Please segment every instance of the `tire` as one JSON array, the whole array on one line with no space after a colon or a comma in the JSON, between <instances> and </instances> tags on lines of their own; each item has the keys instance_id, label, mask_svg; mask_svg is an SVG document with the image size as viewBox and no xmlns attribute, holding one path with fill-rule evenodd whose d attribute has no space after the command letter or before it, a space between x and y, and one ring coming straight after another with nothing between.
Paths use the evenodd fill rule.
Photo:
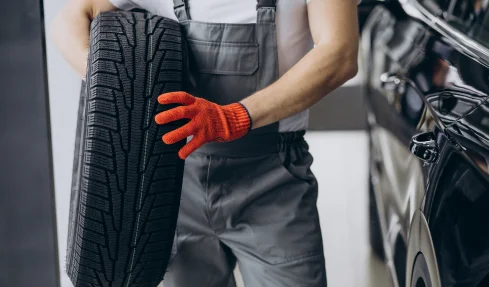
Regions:
<instances>
[{"instance_id":1,"label":"tire","mask_svg":"<svg viewBox=\"0 0 489 287\"><path fill-rule=\"evenodd\" d=\"M89 56L87 70L86 94L81 98L76 141L66 270L74 286L108 286L112 287L131 286L156 286L163 280L172 248L180 202L184 162L178 158L177 151L184 145L185 140L173 145L165 145L161 139L163 134L183 125L183 121L161 126L156 125L153 118L157 113L175 106L162 106L157 103L157 96L166 92L186 90L184 81L187 77L186 45L181 36L180 26L176 21L144 13L118 12L105 12L96 17L91 26Z\"/></svg>"},{"instance_id":2,"label":"tire","mask_svg":"<svg viewBox=\"0 0 489 287\"><path fill-rule=\"evenodd\" d=\"M370 245L375 255L381 260L385 260L385 255L383 245L383 239L380 224L380 220L379 216L376 202L372 183L370 176L369 183L369 239Z\"/></svg>"}]
</instances>

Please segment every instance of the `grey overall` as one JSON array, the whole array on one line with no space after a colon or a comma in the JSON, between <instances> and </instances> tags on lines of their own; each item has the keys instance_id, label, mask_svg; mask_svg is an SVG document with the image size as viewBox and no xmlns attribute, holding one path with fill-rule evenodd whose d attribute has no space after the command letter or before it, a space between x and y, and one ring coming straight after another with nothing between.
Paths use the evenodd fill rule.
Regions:
<instances>
[{"instance_id":1,"label":"grey overall","mask_svg":"<svg viewBox=\"0 0 489 287\"><path fill-rule=\"evenodd\" d=\"M211 143L205 145L186 159L181 206L178 220L176 241L168 272L163 283L165 287L236 287L233 271L237 262L246 287L326 287L326 275L321 232L316 204L318 193L317 182L310 169L313 159L303 138L304 132L279 133L277 123L251 131L246 137L228 143ZM190 74L189 93L219 104L227 104L237 102L274 82L278 77L278 62L275 23L275 0L257 0L257 24L234 24L206 23L191 20L187 3L183 0L174 0L175 12L181 23L189 41Z\"/></svg>"}]
</instances>

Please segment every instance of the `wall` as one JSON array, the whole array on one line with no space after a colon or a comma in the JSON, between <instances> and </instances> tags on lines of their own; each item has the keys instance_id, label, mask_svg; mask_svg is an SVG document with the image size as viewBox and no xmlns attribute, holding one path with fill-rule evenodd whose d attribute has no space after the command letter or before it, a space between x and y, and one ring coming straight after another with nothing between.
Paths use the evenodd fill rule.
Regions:
<instances>
[{"instance_id":1,"label":"wall","mask_svg":"<svg viewBox=\"0 0 489 287\"><path fill-rule=\"evenodd\" d=\"M0 185L0 286L47 286L58 287L58 276L56 242L51 154L49 127L49 117L47 109L47 90L45 72L46 68L42 20L42 2L38 0L17 0L15 1L3 1L0 13Z\"/></svg>"},{"instance_id":2,"label":"wall","mask_svg":"<svg viewBox=\"0 0 489 287\"><path fill-rule=\"evenodd\" d=\"M65 262L67 238L70 196L74 146L79 95L80 95L81 80L78 76L64 60L59 53L50 38L51 35L49 29L52 21L67 0L44 0L44 7L46 30L46 38L48 69L48 79L50 98L51 128L54 169L55 190L56 200L56 210L58 221L57 225L61 282L62 287L72 286L65 272L64 266Z\"/></svg>"}]
</instances>

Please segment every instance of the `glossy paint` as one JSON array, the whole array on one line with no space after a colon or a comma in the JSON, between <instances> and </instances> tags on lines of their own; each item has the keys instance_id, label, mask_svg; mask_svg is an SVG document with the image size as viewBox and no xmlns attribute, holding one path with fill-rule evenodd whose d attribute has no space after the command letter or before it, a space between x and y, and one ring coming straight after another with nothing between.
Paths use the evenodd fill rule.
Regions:
<instances>
[{"instance_id":1,"label":"glossy paint","mask_svg":"<svg viewBox=\"0 0 489 287\"><path fill-rule=\"evenodd\" d=\"M485 231L489 225L489 207L489 101L489 24L488 1L436 0L381 1L371 12L362 31L362 51L366 64L365 78L366 101L371 142L371 177L381 222L387 265L393 268L394 285L399 286L411 286L412 274L422 274L414 270L413 266L425 266L414 262L421 251L429 269L431 286L485 286L489 269L489 231ZM412 138L421 133L420 140L426 139L426 132L431 134L436 157L428 164L412 153L409 147L413 147Z\"/></svg>"}]
</instances>

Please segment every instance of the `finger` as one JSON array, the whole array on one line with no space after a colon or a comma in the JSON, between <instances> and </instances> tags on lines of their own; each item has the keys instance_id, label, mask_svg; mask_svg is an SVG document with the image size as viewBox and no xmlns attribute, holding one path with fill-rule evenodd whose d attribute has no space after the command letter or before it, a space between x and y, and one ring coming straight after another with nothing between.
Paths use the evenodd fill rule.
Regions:
<instances>
[{"instance_id":1,"label":"finger","mask_svg":"<svg viewBox=\"0 0 489 287\"><path fill-rule=\"evenodd\" d=\"M173 131L166 133L162 138L165 143L169 145L176 143L192 135L197 131L198 127L198 126L194 124L196 123L190 122L183 126Z\"/></svg>"},{"instance_id":2,"label":"finger","mask_svg":"<svg viewBox=\"0 0 489 287\"><path fill-rule=\"evenodd\" d=\"M195 98L189 94L184 92L169 92L171 93L166 93L159 96L157 101L161 104L178 104L189 105L194 103L195 102Z\"/></svg>"},{"instance_id":3,"label":"finger","mask_svg":"<svg viewBox=\"0 0 489 287\"><path fill-rule=\"evenodd\" d=\"M156 123L161 125L164 124L178 120L186 118L188 119L193 117L194 115L194 109L190 108L186 106L180 106L160 113L155 116L155 119Z\"/></svg>"},{"instance_id":4,"label":"finger","mask_svg":"<svg viewBox=\"0 0 489 287\"><path fill-rule=\"evenodd\" d=\"M196 136L191 140L182 148L180 150L178 154L181 159L185 159L192 153L200 147L205 143L203 139L200 137Z\"/></svg>"}]
</instances>

